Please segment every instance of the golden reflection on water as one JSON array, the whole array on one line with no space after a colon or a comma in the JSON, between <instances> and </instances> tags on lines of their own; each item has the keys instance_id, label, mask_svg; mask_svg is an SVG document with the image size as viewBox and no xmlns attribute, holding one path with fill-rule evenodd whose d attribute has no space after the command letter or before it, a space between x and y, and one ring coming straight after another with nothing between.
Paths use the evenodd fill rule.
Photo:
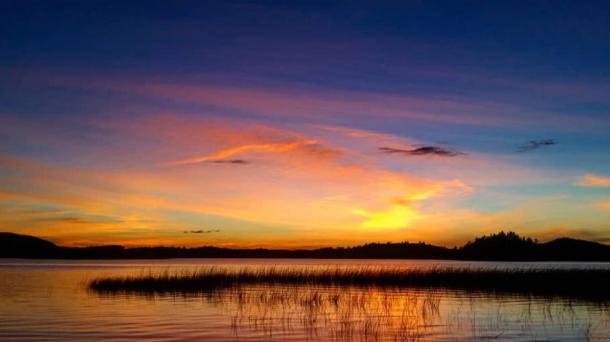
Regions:
<instances>
[{"instance_id":1,"label":"golden reflection on water","mask_svg":"<svg viewBox=\"0 0 610 342\"><path fill-rule=\"evenodd\" d=\"M217 294L216 301L227 307L227 312L232 312L232 329L237 336L240 328L248 327L267 333L270 338L275 330L301 330L304 336L342 341L365 340L417 341L450 338L479 338L483 339L541 337L550 332L552 337L591 338L595 316L599 314L596 324L608 327L608 309L603 306L592 307L575 304L564 300L500 297L433 290L396 290L385 288L326 288L297 286L285 288L253 287L233 289Z\"/></svg>"},{"instance_id":2,"label":"golden reflection on water","mask_svg":"<svg viewBox=\"0 0 610 342\"><path fill-rule=\"evenodd\" d=\"M339 341L352 341L357 339L370 340L385 340L414 341L430 335L429 327L439 326L441 317L439 310L441 299L440 294L434 292L422 293L394 292L387 289L369 288L325 288L300 286L276 288L260 287L242 287L224 291L218 294L217 301L227 306L228 311L233 312L231 319L233 331L238 337L240 328L246 326L263 331L272 338L274 330L300 330L309 338L328 338Z\"/></svg>"},{"instance_id":3,"label":"golden reflection on water","mask_svg":"<svg viewBox=\"0 0 610 342\"><path fill-rule=\"evenodd\" d=\"M282 286L248 285L196 293L122 294L118 297L143 299L152 303L165 300L182 301L199 300L209 306L220 308L229 323L231 334L234 338L291 339L344 341L420 341L490 339L495 340L529 340L533 339L574 340L607 339L610 335L610 308L607 304L575 302L565 299L499 295L487 293L472 293L451 290L362 287L337 287L302 285ZM109 299L117 297L106 293L99 296Z\"/></svg>"}]
</instances>

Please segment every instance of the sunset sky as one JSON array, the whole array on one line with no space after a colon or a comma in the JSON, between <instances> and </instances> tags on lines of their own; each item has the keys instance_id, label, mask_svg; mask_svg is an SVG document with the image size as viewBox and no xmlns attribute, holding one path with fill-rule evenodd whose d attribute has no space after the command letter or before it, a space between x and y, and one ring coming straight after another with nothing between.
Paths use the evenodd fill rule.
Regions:
<instances>
[{"instance_id":1,"label":"sunset sky","mask_svg":"<svg viewBox=\"0 0 610 342\"><path fill-rule=\"evenodd\" d=\"M147 1L9 1L0 2L0 230L35 235L65 245L119 244L130 245L214 245L232 247L289 247L344 246L376 241L423 241L450 247L482 234L508 229L543 240L565 235L610 243L610 1L406 1L402 3L302 1Z\"/></svg>"}]
</instances>

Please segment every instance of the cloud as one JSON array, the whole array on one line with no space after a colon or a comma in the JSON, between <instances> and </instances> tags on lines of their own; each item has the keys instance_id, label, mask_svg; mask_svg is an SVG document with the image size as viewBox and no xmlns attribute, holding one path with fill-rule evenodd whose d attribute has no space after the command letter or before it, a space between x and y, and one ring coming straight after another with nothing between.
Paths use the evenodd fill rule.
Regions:
<instances>
[{"instance_id":1,"label":"cloud","mask_svg":"<svg viewBox=\"0 0 610 342\"><path fill-rule=\"evenodd\" d=\"M597 207L599 208L610 212L610 201L607 201L603 202L597 203Z\"/></svg>"},{"instance_id":2,"label":"cloud","mask_svg":"<svg viewBox=\"0 0 610 342\"><path fill-rule=\"evenodd\" d=\"M456 157L465 154L462 152L438 146L425 145L409 149L403 149L388 147L378 147L379 150L385 153L394 153L403 154L409 156L425 156L430 155L442 157Z\"/></svg>"},{"instance_id":3,"label":"cloud","mask_svg":"<svg viewBox=\"0 0 610 342\"><path fill-rule=\"evenodd\" d=\"M51 222L63 224L73 224L88 225L92 224L101 223L116 224L121 223L121 220L116 218L98 216L100 217L92 216L88 216L84 217L78 216L59 216L55 217L43 217L30 220L35 221L51 223Z\"/></svg>"},{"instance_id":4,"label":"cloud","mask_svg":"<svg viewBox=\"0 0 610 342\"><path fill-rule=\"evenodd\" d=\"M253 144L248 144L220 150L208 155L199 156L171 162L167 165L175 165L173 166L184 165L197 164L205 162L223 162L224 158L228 158L237 155L248 153L281 153L290 151L305 146L316 145L319 143L315 140L297 140L287 143L275 143ZM238 163L237 164L245 162L242 160L236 159L228 162Z\"/></svg>"},{"instance_id":5,"label":"cloud","mask_svg":"<svg viewBox=\"0 0 610 342\"><path fill-rule=\"evenodd\" d=\"M184 234L204 234L217 233L221 231L218 229L214 229L212 230L196 230L184 231Z\"/></svg>"},{"instance_id":6,"label":"cloud","mask_svg":"<svg viewBox=\"0 0 610 342\"><path fill-rule=\"evenodd\" d=\"M545 139L543 140L531 140L522 145L518 147L517 152L527 152L541 148L547 146L556 145L556 141L552 139Z\"/></svg>"},{"instance_id":7,"label":"cloud","mask_svg":"<svg viewBox=\"0 0 610 342\"><path fill-rule=\"evenodd\" d=\"M592 174L587 174L580 179L578 180L577 185L588 187L610 187L610 177L606 177Z\"/></svg>"},{"instance_id":8,"label":"cloud","mask_svg":"<svg viewBox=\"0 0 610 342\"><path fill-rule=\"evenodd\" d=\"M234 86L221 86L210 83L186 83L166 82L133 76L128 78L109 75L70 76L50 74L34 81L49 83L55 85L81 88L87 90L106 90L176 102L241 111L257 117L315 119L326 122L328 118L339 117L354 120L365 120L371 117L382 117L391 120L408 120L449 124L463 124L477 126L486 126L502 127L506 125L516 125L536 121L525 115L505 115L518 111L523 112L523 108L498 102L474 100L465 101L449 98L441 99L437 98L368 91L348 91L324 88L318 89L304 88L297 86L288 87L271 84L254 88Z\"/></svg>"}]
</instances>

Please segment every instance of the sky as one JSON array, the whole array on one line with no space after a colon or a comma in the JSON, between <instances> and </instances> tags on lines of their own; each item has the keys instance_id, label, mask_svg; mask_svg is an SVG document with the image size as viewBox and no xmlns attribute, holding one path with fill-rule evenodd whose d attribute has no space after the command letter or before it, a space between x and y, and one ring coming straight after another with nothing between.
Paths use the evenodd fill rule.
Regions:
<instances>
[{"instance_id":1,"label":"sky","mask_svg":"<svg viewBox=\"0 0 610 342\"><path fill-rule=\"evenodd\" d=\"M0 230L35 235L68 246L107 244L298 248L354 245L376 241L422 241L455 247L476 236L508 229L544 241L563 236L610 242L610 1L146 1L4 1L0 2Z\"/></svg>"}]
</instances>

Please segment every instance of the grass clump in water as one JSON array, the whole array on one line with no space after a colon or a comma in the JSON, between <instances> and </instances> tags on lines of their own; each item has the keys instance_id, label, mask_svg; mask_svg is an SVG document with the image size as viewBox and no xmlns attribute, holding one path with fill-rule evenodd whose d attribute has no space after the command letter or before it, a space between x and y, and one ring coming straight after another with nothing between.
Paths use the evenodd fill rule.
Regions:
<instances>
[{"instance_id":1,"label":"grass clump in water","mask_svg":"<svg viewBox=\"0 0 610 342\"><path fill-rule=\"evenodd\" d=\"M416 269L377 267L282 268L274 267L247 267L236 269L217 267L206 267L190 272L166 272L136 276L117 277L97 279L90 282L89 287L94 291L106 293L132 292L147 293L183 293L204 292L244 285L305 285L350 286L410 287L437 288L492 292L575 297L596 300L610 300L610 270L596 269L502 269L442 268Z\"/></svg>"}]
</instances>

